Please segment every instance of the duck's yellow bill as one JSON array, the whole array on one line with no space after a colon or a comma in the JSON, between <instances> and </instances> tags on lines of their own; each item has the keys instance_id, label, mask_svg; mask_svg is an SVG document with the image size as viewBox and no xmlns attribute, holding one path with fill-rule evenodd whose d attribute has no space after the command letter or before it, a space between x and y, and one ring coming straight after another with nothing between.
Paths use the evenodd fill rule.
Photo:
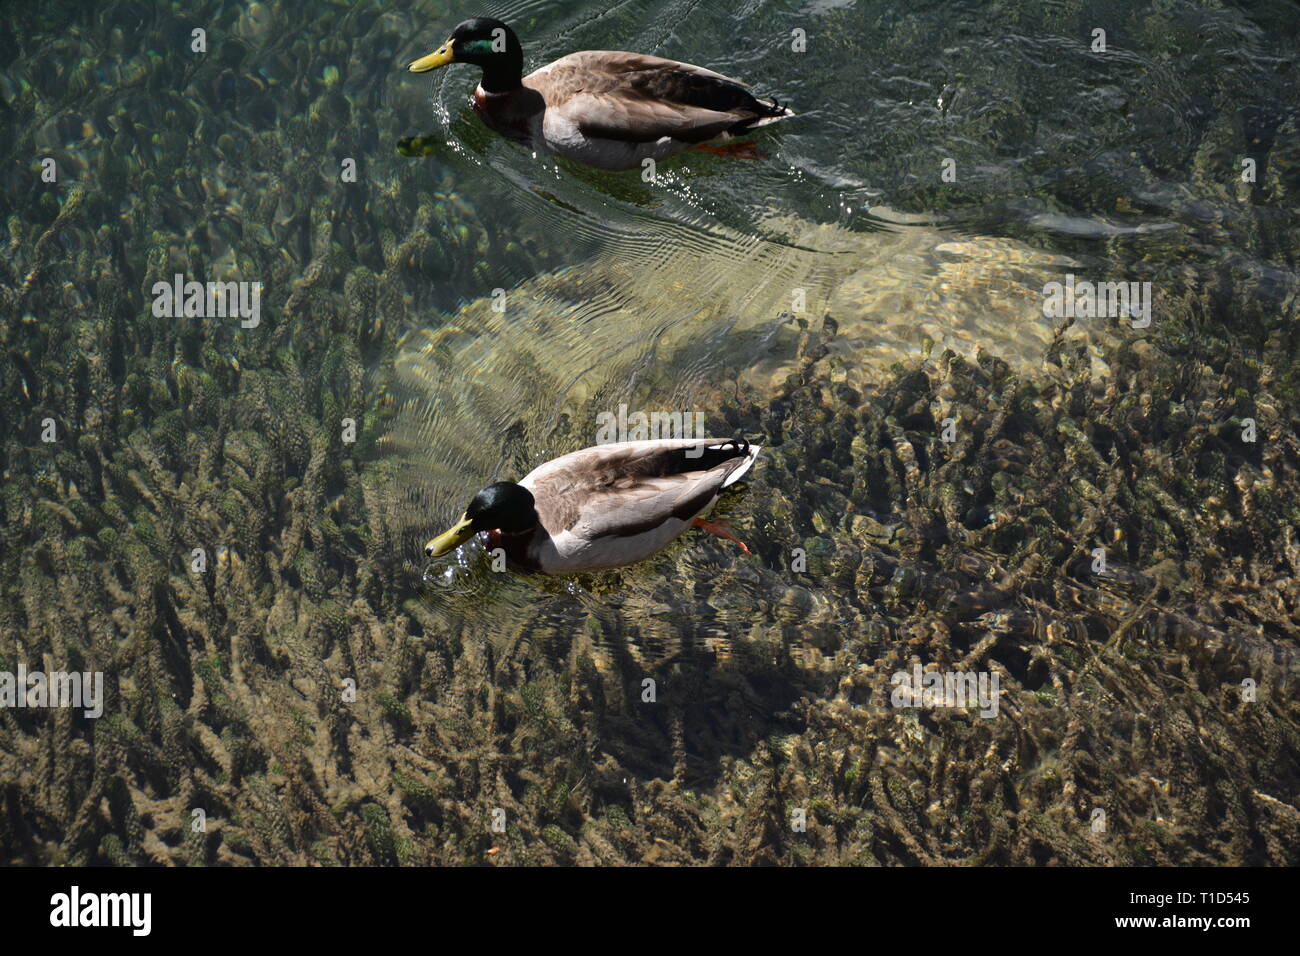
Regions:
<instances>
[{"instance_id":1,"label":"duck's yellow bill","mask_svg":"<svg viewBox=\"0 0 1300 956\"><path fill-rule=\"evenodd\" d=\"M439 557L453 550L475 535L470 518L463 516L461 520L449 530L429 541L425 548L426 554L431 557Z\"/></svg>"},{"instance_id":2,"label":"duck's yellow bill","mask_svg":"<svg viewBox=\"0 0 1300 956\"><path fill-rule=\"evenodd\" d=\"M433 52L423 57L413 61L408 66L408 71L415 73L424 73L440 68L455 61L451 43L449 41Z\"/></svg>"}]
</instances>

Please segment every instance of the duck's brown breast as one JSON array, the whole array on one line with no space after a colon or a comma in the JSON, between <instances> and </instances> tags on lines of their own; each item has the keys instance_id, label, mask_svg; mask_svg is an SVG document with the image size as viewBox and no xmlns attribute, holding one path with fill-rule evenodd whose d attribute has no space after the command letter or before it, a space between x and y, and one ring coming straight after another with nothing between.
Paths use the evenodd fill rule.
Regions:
<instances>
[{"instance_id":1,"label":"duck's brown breast","mask_svg":"<svg viewBox=\"0 0 1300 956\"><path fill-rule=\"evenodd\" d=\"M543 99L534 91L523 88L514 92L502 94L489 94L480 87L473 92L472 104L476 113L487 127L506 137L526 144L531 141L534 117L545 108Z\"/></svg>"},{"instance_id":2,"label":"duck's brown breast","mask_svg":"<svg viewBox=\"0 0 1300 956\"><path fill-rule=\"evenodd\" d=\"M535 559L530 553L530 546L534 539L534 534L530 532L518 534L505 534L497 530L488 531L486 546L490 556L499 548L504 551L508 567L514 570L539 571L540 569Z\"/></svg>"}]
</instances>

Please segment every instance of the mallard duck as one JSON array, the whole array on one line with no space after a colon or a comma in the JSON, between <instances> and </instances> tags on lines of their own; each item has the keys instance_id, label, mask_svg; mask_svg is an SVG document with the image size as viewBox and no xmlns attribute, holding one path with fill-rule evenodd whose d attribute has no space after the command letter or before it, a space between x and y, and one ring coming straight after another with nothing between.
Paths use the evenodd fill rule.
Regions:
<instances>
[{"instance_id":1,"label":"mallard duck","mask_svg":"<svg viewBox=\"0 0 1300 956\"><path fill-rule=\"evenodd\" d=\"M523 51L511 27L496 19L478 18L461 22L441 48L408 64L409 71L421 74L454 63L470 63L482 68L482 78L472 98L475 110L486 126L513 140L602 169L619 170L641 167L645 158L659 160L695 146L726 151L713 145L794 114L775 100L770 104L757 100L741 82L697 66L653 56L617 51L587 51L569 54L523 77Z\"/></svg>"},{"instance_id":2,"label":"mallard duck","mask_svg":"<svg viewBox=\"0 0 1300 956\"><path fill-rule=\"evenodd\" d=\"M544 463L518 482L494 482L473 497L460 520L449 530L428 542L425 551L431 558L445 555L479 533L485 533L488 551L502 548L509 568L555 575L628 565L656 553L693 525L735 542L748 554L748 549L723 525L702 520L724 490L748 473L761 448L744 440L707 438L634 441L590 447Z\"/></svg>"}]
</instances>

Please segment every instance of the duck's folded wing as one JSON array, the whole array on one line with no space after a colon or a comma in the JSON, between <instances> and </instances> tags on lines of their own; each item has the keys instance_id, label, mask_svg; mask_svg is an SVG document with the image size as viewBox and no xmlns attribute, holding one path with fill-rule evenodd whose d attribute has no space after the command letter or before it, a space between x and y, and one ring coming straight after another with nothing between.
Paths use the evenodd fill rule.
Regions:
<instances>
[{"instance_id":1,"label":"duck's folded wing","mask_svg":"<svg viewBox=\"0 0 1300 956\"><path fill-rule=\"evenodd\" d=\"M563 58L550 69L543 80L548 103L588 137L634 142L651 142L667 137L687 142L706 142L740 123L770 114L770 108L758 102L741 82L700 67L656 57L612 51L591 51Z\"/></svg>"},{"instance_id":2,"label":"duck's folded wing","mask_svg":"<svg viewBox=\"0 0 1300 956\"><path fill-rule=\"evenodd\" d=\"M675 441L643 442L589 449L558 460L530 481L542 522L552 536L567 532L587 540L613 536L630 536L656 529L671 518L687 522L704 510L738 470L747 468L752 460L747 453L727 449L715 440L697 442ZM686 454L698 448L700 455Z\"/></svg>"},{"instance_id":3,"label":"duck's folded wing","mask_svg":"<svg viewBox=\"0 0 1300 956\"><path fill-rule=\"evenodd\" d=\"M726 474L720 469L707 472L696 472L642 479L627 487L599 490L583 501L577 522L571 530L577 536L588 540L638 535L658 528L671 519L688 522L705 509L719 493Z\"/></svg>"},{"instance_id":4,"label":"duck's folded wing","mask_svg":"<svg viewBox=\"0 0 1300 956\"><path fill-rule=\"evenodd\" d=\"M601 94L579 94L562 108L562 113L575 124L583 135L590 138L639 143L646 143L668 138L690 143L702 143L719 137L741 120L742 116L676 103L658 102L619 91Z\"/></svg>"}]
</instances>

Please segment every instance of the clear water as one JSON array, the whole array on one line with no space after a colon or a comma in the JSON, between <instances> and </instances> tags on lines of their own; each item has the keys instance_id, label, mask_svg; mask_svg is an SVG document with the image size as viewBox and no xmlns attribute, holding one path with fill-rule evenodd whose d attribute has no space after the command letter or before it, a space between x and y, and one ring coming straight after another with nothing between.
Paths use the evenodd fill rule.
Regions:
<instances>
[{"instance_id":1,"label":"clear water","mask_svg":"<svg viewBox=\"0 0 1300 956\"><path fill-rule=\"evenodd\" d=\"M388 76L383 96L404 133L427 135L437 152L400 170L409 183L452 180L459 199L451 220L510 234L526 254L482 259L471 274L438 278L430 302L458 315L451 323L416 327L398 356L401 413L388 440L410 460L407 555L415 567L429 529L451 522L475 488L593 441L597 414L619 408L716 411L722 393L762 400L793 368L798 322L834 315L840 331L834 344L854 381L876 380L890 363L934 347L992 351L1020 369L1039 367L1057 321L1042 316L1043 285L1066 275L1153 283L1159 312L1227 276L1235 294L1279 306L1296 291L1295 273L1273 254L1284 206L1241 181L1242 159L1252 156L1283 178L1293 156L1250 140L1262 131L1295 128L1296 79L1281 27L1295 20L1285 5L944 4L748 4L742 18L723 5L621 4L609 11L526 3L496 10L524 38L527 71L573 49L634 49L708 65L789 102L799 117L759 136L767 161L740 162L694 153L665 164L653 185L632 174L595 173L537 156L482 131L467 103L477 71L455 67L424 77ZM1114 329L1099 321L1071 331L1088 342L1100 373ZM474 599L506 596L531 614L531 590L499 589L483 580ZM440 21L400 48L398 59L436 45L446 30ZM650 592L659 575L653 563L621 577L621 588ZM494 288L507 292L505 313L487 307ZM795 29L808 33L806 52L791 50ZM519 435L507 451L493 438L512 429ZM1105 31L1106 51L1094 51L1097 29ZM807 315L792 315L798 289Z\"/></svg>"},{"instance_id":2,"label":"clear water","mask_svg":"<svg viewBox=\"0 0 1300 956\"><path fill-rule=\"evenodd\" d=\"M205 771L181 761L165 786L147 772L130 778L134 804L162 820L176 778L224 793L234 825L215 859L353 859L360 798L319 715L342 674L362 673L363 690L403 701L420 733L366 715L365 745L410 773L403 753L446 763L423 705L454 709L464 702L432 666L410 662L447 651L448 669L486 654L481 679L505 700L538 673L573 676L589 652L602 679L634 688L643 675L703 674L698 697L718 710L685 718L631 756L643 739L617 722L583 724L624 783L588 784L584 813L629 803L627 778L673 775L704 791L807 722L793 701L855 702L845 686L887 648L904 646L915 607L902 584L872 601L837 574L795 573L794 548L816 552L859 548L864 518L891 528L905 523L907 503L870 488L871 507L848 514L846 472L822 467L848 450L802 439L818 409L782 420L776 399L813 352L828 395L864 396L904 364L949 348L1050 378L1060 370L1043 360L1059 322L1043 314L1044 285L1070 276L1152 283L1154 324L1140 336L1192 370L1249 364L1286 339L1276 320L1296 315L1300 188L1300 16L1293 2L7 2L0 32L0 305L4 305L5 502L3 661L53 652L99 661L117 650L111 676L121 715L157 743L174 695L198 723L219 714L206 741L241 723L223 710L229 700L260 716L259 734L296 741L297 720L326 742L306 757L354 827L262 843L248 835L271 792L289 801L284 745L241 770ZM770 447L747 486L718 509L756 554L697 532L637 566L569 581L492 572L478 545L431 564L421 546L460 515L473 492L596 441L599 414L631 409L701 413L715 435L737 432ZM660 166L647 183L636 172L603 174L525 151L482 129L467 101L478 74L466 66L415 77L403 69L465 17L489 12L513 25L525 47L527 70L577 49L626 49L690 61L745 80L798 116L756 135L764 159L738 160L693 151ZM114 861L145 855L120 819L70 824L95 774L76 747L64 789L24 782L19 801L30 822L11 825L15 859ZM265 283L263 325L157 320L150 313L152 283L175 274ZM1121 321L1080 320L1064 335L1104 390L1119 344L1135 336ZM215 527L221 559L210 591L192 585L179 556L195 546L192 528ZM77 456L99 447L120 496L80 508L99 472ZM50 456L37 435L47 415L82 441ZM1030 795L1055 755L1014 771L1005 791ZM35 753L36 724L4 724L13 752ZM200 669L219 703L206 709L189 697ZM391 825L414 846L426 838L418 815ZM323 638L320 621L347 620L354 642ZM774 672L829 673L822 692ZM360 422L353 448L336 437L345 417ZM341 182L341 163L356 160L357 182ZM194 28L207 30L206 52L190 49ZM55 184L40 179L43 158L57 163ZM858 775L844 799L865 806ZM285 407L302 408L309 423L286 421ZM410 156L398 144L418 136L424 148Z\"/></svg>"}]
</instances>

